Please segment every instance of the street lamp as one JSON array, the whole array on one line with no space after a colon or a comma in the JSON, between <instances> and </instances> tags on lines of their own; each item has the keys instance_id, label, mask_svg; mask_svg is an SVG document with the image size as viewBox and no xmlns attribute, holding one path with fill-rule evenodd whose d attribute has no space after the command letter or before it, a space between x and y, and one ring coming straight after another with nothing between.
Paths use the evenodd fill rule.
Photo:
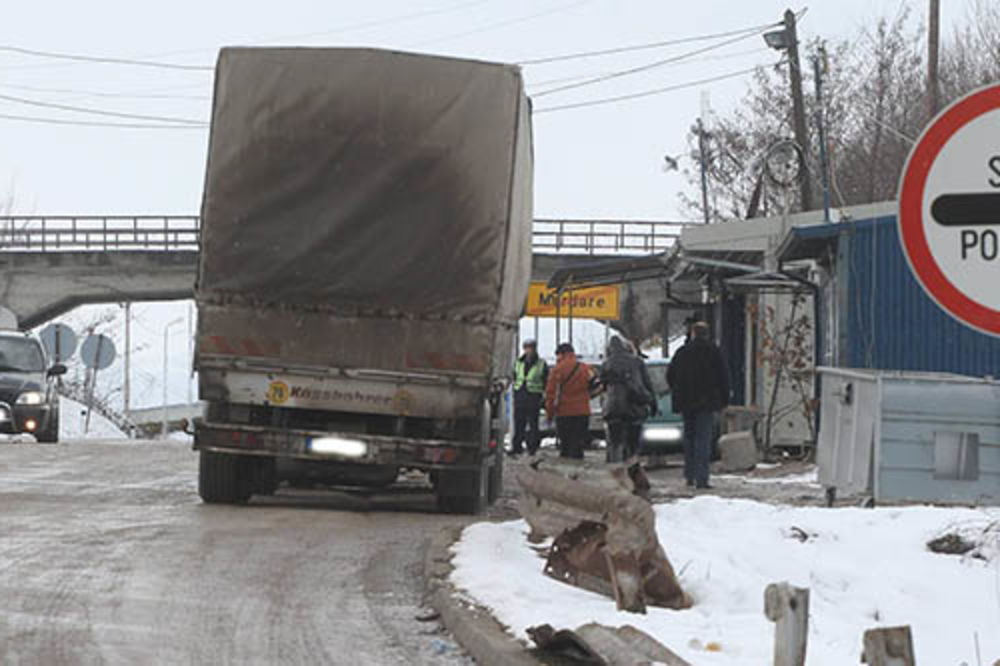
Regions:
<instances>
[{"instance_id":1,"label":"street lamp","mask_svg":"<svg viewBox=\"0 0 1000 666\"><path fill-rule=\"evenodd\" d=\"M163 409L162 414L161 437L166 439L168 432L168 359L169 337L170 327L179 324L183 323L184 319L179 317L166 324L164 331L163 356Z\"/></svg>"},{"instance_id":2,"label":"street lamp","mask_svg":"<svg viewBox=\"0 0 1000 666\"><path fill-rule=\"evenodd\" d=\"M788 44L786 34L786 29L782 28L781 30L777 30L764 33L763 37L767 46L774 50L781 51L788 49Z\"/></svg>"}]
</instances>

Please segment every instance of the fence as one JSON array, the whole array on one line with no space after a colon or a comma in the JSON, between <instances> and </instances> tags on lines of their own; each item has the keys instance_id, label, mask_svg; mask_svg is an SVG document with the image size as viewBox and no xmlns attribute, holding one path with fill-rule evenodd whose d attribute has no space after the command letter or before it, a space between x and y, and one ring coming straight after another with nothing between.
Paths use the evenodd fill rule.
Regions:
<instances>
[{"instance_id":1,"label":"fence","mask_svg":"<svg viewBox=\"0 0 1000 666\"><path fill-rule=\"evenodd\" d=\"M196 251L199 245L200 219L195 216L14 216L0 218L0 250L30 252L111 251L157 250L162 251ZM569 220L538 219L534 221L533 244L535 251L587 255L652 254L668 250L679 236L684 223L651 221Z\"/></svg>"},{"instance_id":2,"label":"fence","mask_svg":"<svg viewBox=\"0 0 1000 666\"><path fill-rule=\"evenodd\" d=\"M43 217L0 217L0 249L7 251L44 252L158 250L162 251L198 250L200 228L199 218L194 216L47 216Z\"/></svg>"}]
</instances>

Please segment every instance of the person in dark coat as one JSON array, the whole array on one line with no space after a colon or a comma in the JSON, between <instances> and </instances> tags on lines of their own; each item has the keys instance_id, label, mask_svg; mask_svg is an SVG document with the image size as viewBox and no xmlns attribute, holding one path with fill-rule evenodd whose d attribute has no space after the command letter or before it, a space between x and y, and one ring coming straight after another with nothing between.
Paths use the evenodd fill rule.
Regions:
<instances>
[{"instance_id":1,"label":"person in dark coat","mask_svg":"<svg viewBox=\"0 0 1000 666\"><path fill-rule=\"evenodd\" d=\"M620 462L638 453L642 424L651 413L655 414L658 408L654 390L645 364L620 337L614 336L610 339L606 352L606 357L600 369L600 381L605 390L603 405L603 414L608 436L606 455L607 462Z\"/></svg>"},{"instance_id":2,"label":"person in dark coat","mask_svg":"<svg viewBox=\"0 0 1000 666\"><path fill-rule=\"evenodd\" d=\"M537 355L537 343L529 338L523 344L523 355L515 362L513 390L514 431L511 443L511 456L517 456L523 452L523 444L527 444L528 455L534 455L539 447L541 439L539 422L549 370L547 363Z\"/></svg>"},{"instance_id":3,"label":"person in dark coat","mask_svg":"<svg viewBox=\"0 0 1000 666\"><path fill-rule=\"evenodd\" d=\"M709 467L716 412L728 405L729 393L728 368L721 351L710 339L709 328L705 322L698 321L692 324L689 341L679 349L670 362L667 377L672 393L673 410L684 416L684 430L685 476L688 485L700 488L709 488Z\"/></svg>"}]
</instances>

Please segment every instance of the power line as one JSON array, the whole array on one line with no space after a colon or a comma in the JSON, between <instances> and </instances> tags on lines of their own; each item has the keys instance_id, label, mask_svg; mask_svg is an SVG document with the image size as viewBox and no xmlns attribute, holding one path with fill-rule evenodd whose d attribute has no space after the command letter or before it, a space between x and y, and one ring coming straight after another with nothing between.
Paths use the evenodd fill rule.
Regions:
<instances>
[{"instance_id":1,"label":"power line","mask_svg":"<svg viewBox=\"0 0 1000 666\"><path fill-rule=\"evenodd\" d=\"M743 57L750 55L760 55L769 52L768 47L759 47L716 56L709 55L698 58L692 58L674 64L681 65L686 65L714 61L728 60ZM590 78L604 75L610 72L592 72L581 74L566 76L538 81L531 81L526 84L529 88Z\"/></svg>"},{"instance_id":2,"label":"power line","mask_svg":"<svg viewBox=\"0 0 1000 666\"><path fill-rule=\"evenodd\" d=\"M362 22L330 30L249 40L249 43L261 43L318 37L373 28L397 23L401 23L462 10L479 5L486 4L490 0L473 0L446 7ZM77 54L57 53L11 46L0 46L0 50L25 55L83 62L140 66L193 71L212 71L215 67L203 65L188 65L143 59L104 57ZM177 50L155 54L148 57L157 58L217 51L217 47ZM51 67L51 65L16 65L0 67L0 69L30 69L42 67Z\"/></svg>"},{"instance_id":3,"label":"power line","mask_svg":"<svg viewBox=\"0 0 1000 666\"><path fill-rule=\"evenodd\" d=\"M127 129L141 129L202 130L208 126L172 124L140 124L77 120L66 120L50 118L4 114L0 114L0 119L4 120L73 126L96 127L105 127Z\"/></svg>"},{"instance_id":4,"label":"power line","mask_svg":"<svg viewBox=\"0 0 1000 666\"><path fill-rule=\"evenodd\" d=\"M520 61L515 64L524 66L544 64L584 58L595 57L652 49L701 41L720 39L736 35L744 35L748 33L757 34L767 29L780 25L780 23L771 23L765 25L755 26L750 28L706 35L702 35L628 46L560 55Z\"/></svg>"},{"instance_id":5,"label":"power line","mask_svg":"<svg viewBox=\"0 0 1000 666\"><path fill-rule=\"evenodd\" d=\"M578 1L531 14L504 20L485 25L465 31L407 45L405 48L417 48L453 40L493 30L515 24L529 21L546 16L570 10L589 3L594 0L578 0Z\"/></svg>"},{"instance_id":6,"label":"power line","mask_svg":"<svg viewBox=\"0 0 1000 666\"><path fill-rule=\"evenodd\" d=\"M580 82L568 84L540 92L532 96L539 97L555 93L604 82L613 79L648 71L723 47L756 36L760 31L741 35L715 44L643 65L610 73L602 76Z\"/></svg>"},{"instance_id":7,"label":"power line","mask_svg":"<svg viewBox=\"0 0 1000 666\"><path fill-rule=\"evenodd\" d=\"M537 114L620 102L657 95L742 76L754 72L758 67L754 67L730 73L665 87L628 94L550 107L534 110L532 114Z\"/></svg>"},{"instance_id":8,"label":"power line","mask_svg":"<svg viewBox=\"0 0 1000 666\"><path fill-rule=\"evenodd\" d=\"M330 30L324 31L274 37L264 40L255 40L260 42L275 41L283 41L291 39L302 39L325 36L368 29L398 23L407 22L419 19L463 10L475 6L485 4L491 0L475 0L471 2L465 2L438 9L421 11L399 16L362 22Z\"/></svg>"},{"instance_id":9,"label":"power line","mask_svg":"<svg viewBox=\"0 0 1000 666\"><path fill-rule=\"evenodd\" d=\"M203 121L190 119L118 112L53 103L7 95L0 94L0 100L18 103L27 105L73 112L130 119L163 122L168 122L203 126L207 124Z\"/></svg>"},{"instance_id":10,"label":"power line","mask_svg":"<svg viewBox=\"0 0 1000 666\"><path fill-rule=\"evenodd\" d=\"M10 84L0 84L0 88L4 88L34 92L76 95L82 97L117 98L148 99L206 100L210 100L212 96L204 95L186 95L150 92L144 93L127 93L58 88L52 88ZM200 83L198 87L203 87Z\"/></svg>"},{"instance_id":11,"label":"power line","mask_svg":"<svg viewBox=\"0 0 1000 666\"><path fill-rule=\"evenodd\" d=\"M188 65L147 60L95 56L35 50L6 45L0 45L0 51L32 56L37 57L83 62L124 65L168 69L194 71L213 71L214 67L198 65ZM15 69L24 68L25 66L7 66L2 69Z\"/></svg>"}]
</instances>

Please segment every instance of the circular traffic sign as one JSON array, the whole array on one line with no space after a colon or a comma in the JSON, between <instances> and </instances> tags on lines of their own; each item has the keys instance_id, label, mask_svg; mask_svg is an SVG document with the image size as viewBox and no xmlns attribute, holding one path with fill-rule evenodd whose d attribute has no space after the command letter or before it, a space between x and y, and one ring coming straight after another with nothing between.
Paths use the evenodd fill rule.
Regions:
<instances>
[{"instance_id":1,"label":"circular traffic sign","mask_svg":"<svg viewBox=\"0 0 1000 666\"><path fill-rule=\"evenodd\" d=\"M39 334L42 343L51 361L55 363L63 363L73 356L76 350L78 342L75 332L67 325L60 323L53 323L45 327Z\"/></svg>"},{"instance_id":2,"label":"circular traffic sign","mask_svg":"<svg viewBox=\"0 0 1000 666\"><path fill-rule=\"evenodd\" d=\"M1000 85L992 85L972 92L943 111L929 124L912 150L902 174L899 192L898 228L903 251L916 278L930 298L954 318L984 333L1000 337Z\"/></svg>"},{"instance_id":3,"label":"circular traffic sign","mask_svg":"<svg viewBox=\"0 0 1000 666\"><path fill-rule=\"evenodd\" d=\"M97 334L91 334L83 343L80 350L81 358L86 367L98 370L102 370L108 367L113 363L115 356L115 349L113 341L105 335Z\"/></svg>"}]
</instances>

